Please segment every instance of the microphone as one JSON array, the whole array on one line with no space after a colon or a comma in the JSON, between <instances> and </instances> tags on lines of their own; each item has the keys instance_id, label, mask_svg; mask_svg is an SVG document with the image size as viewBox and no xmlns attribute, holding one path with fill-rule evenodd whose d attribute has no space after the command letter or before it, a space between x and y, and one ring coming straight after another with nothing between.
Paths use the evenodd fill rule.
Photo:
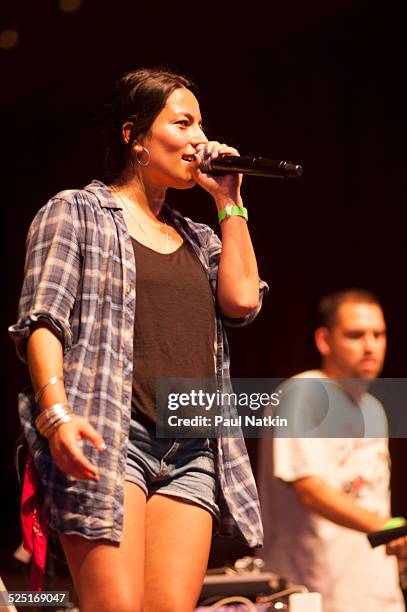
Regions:
<instances>
[{"instance_id":1,"label":"microphone","mask_svg":"<svg viewBox=\"0 0 407 612\"><path fill-rule=\"evenodd\" d=\"M372 547L376 547L383 544L386 544L393 540L403 536L407 535L407 526L401 526L391 529L386 529L378 531L368 533L367 537Z\"/></svg>"},{"instance_id":2,"label":"microphone","mask_svg":"<svg viewBox=\"0 0 407 612\"><path fill-rule=\"evenodd\" d=\"M199 167L200 171L206 174L211 174L217 176L228 174L242 173L248 175L260 176L285 180L292 179L298 179L302 176L303 170L302 166L289 161L279 160L273 160L256 156L234 156L224 155L212 160L210 158L202 160Z\"/></svg>"}]
</instances>

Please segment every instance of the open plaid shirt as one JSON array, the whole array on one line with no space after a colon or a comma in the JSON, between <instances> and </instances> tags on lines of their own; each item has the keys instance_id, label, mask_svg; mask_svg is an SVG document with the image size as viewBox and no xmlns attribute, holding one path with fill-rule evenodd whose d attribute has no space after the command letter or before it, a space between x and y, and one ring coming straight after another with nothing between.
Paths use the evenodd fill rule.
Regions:
<instances>
[{"instance_id":1,"label":"open plaid shirt","mask_svg":"<svg viewBox=\"0 0 407 612\"><path fill-rule=\"evenodd\" d=\"M123 522L123 486L126 467L127 447L131 408L134 318L136 299L136 268L132 245L123 219L122 208L102 182L94 181L82 190L61 191L36 214L28 233L24 283L20 300L18 321L9 330L21 358L26 362L26 343L33 326L41 319L46 320L62 343L64 354L64 378L68 400L76 413L87 419L102 434L108 449L100 454L89 442L84 442L86 455L99 466L100 480L77 480L61 471L51 459L47 442L36 430L34 423L37 412L31 389L19 394L19 411L21 423L43 485L44 507L50 526L58 532L77 533L88 538L103 538L120 542ZM262 544L262 531L257 492L243 437L229 438L218 438L217 472L219 481L220 533L234 537L254 547ZM191 245L203 266L215 296L221 241L208 226L192 222L167 206L166 214L185 240ZM229 350L222 322L234 325L244 325L255 317L261 305L261 298L258 309L243 319L229 320L216 315L216 376L224 389L229 385ZM260 298L269 287L260 281Z\"/></svg>"}]
</instances>

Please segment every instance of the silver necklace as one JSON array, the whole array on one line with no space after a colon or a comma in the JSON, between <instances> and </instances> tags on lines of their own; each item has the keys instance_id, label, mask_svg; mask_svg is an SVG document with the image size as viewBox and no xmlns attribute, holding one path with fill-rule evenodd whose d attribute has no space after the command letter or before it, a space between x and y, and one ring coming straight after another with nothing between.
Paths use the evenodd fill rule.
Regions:
<instances>
[{"instance_id":1,"label":"silver necklace","mask_svg":"<svg viewBox=\"0 0 407 612\"><path fill-rule=\"evenodd\" d=\"M125 199L121 196L117 190L112 190L112 193L116 195L122 203L131 216L153 247L154 250L156 250L156 246L141 224L140 223L131 207ZM168 253L169 247L169 241L167 224L164 216L163 218L165 229L165 253Z\"/></svg>"}]
</instances>

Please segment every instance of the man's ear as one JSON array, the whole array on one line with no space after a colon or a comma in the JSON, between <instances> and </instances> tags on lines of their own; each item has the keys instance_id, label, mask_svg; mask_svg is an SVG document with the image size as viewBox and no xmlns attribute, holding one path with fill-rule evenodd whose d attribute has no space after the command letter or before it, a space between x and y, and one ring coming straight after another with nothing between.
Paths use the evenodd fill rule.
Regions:
<instances>
[{"instance_id":1,"label":"man's ear","mask_svg":"<svg viewBox=\"0 0 407 612\"><path fill-rule=\"evenodd\" d=\"M328 328L324 327L320 327L316 329L314 336L316 347L322 356L325 357L329 356L331 351L330 344L330 332Z\"/></svg>"}]
</instances>

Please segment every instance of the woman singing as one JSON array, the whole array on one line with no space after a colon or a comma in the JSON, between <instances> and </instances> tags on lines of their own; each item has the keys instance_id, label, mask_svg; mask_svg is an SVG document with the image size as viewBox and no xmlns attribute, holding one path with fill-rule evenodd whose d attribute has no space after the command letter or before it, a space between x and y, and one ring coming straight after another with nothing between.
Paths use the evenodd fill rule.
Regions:
<instances>
[{"instance_id":1,"label":"woman singing","mask_svg":"<svg viewBox=\"0 0 407 612\"><path fill-rule=\"evenodd\" d=\"M25 436L41 482L41 506L50 528L59 535L79 598L81 612L111 611L190 612L195 608L206 569L214 523L221 534L233 536L252 546L260 546L262 537L257 495L243 438L157 439L156 434L155 381L158 377L216 379L218 387L229 388L229 354L223 324L244 325L256 317L266 285L260 281L247 225L247 213L240 195L241 175L211 176L198 170L203 158L238 154L235 149L206 138L194 85L182 76L158 69L141 69L127 74L118 82L107 111L106 184L95 180L83 189L59 192L37 214L28 233L25 276L17 323L9 329L21 358L28 363L34 391L21 394L19 409ZM210 194L219 213L222 243L210 227L183 217L165 203L167 188L188 189L197 184Z\"/></svg>"}]
</instances>

